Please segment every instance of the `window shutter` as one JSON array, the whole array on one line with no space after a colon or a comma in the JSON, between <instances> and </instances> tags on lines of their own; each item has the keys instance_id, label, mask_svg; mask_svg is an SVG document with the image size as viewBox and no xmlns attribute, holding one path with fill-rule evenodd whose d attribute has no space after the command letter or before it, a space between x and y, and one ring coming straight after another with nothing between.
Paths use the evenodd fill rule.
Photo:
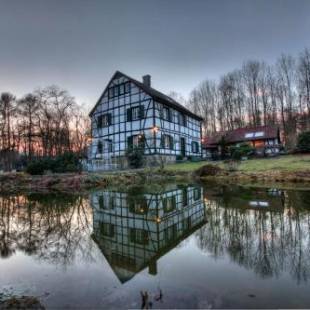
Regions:
<instances>
[{"instance_id":1,"label":"window shutter","mask_svg":"<svg viewBox=\"0 0 310 310\"><path fill-rule=\"evenodd\" d=\"M101 194L98 199L99 207L102 209L104 209L104 198Z\"/></svg>"},{"instance_id":2,"label":"window shutter","mask_svg":"<svg viewBox=\"0 0 310 310\"><path fill-rule=\"evenodd\" d=\"M112 123L112 115L110 112L108 115L108 125L111 125Z\"/></svg>"},{"instance_id":3,"label":"window shutter","mask_svg":"<svg viewBox=\"0 0 310 310\"><path fill-rule=\"evenodd\" d=\"M98 141L97 148L97 153L101 154L103 151L103 146L101 141Z\"/></svg>"},{"instance_id":4,"label":"window shutter","mask_svg":"<svg viewBox=\"0 0 310 310\"><path fill-rule=\"evenodd\" d=\"M159 111L159 116L162 120L164 118L164 114L163 107L161 104Z\"/></svg>"},{"instance_id":5,"label":"window shutter","mask_svg":"<svg viewBox=\"0 0 310 310\"><path fill-rule=\"evenodd\" d=\"M192 142L191 145L192 152L195 153L194 148L194 142Z\"/></svg>"},{"instance_id":6,"label":"window shutter","mask_svg":"<svg viewBox=\"0 0 310 310\"><path fill-rule=\"evenodd\" d=\"M128 109L127 110L127 121L132 121L132 109L130 108Z\"/></svg>"},{"instance_id":7,"label":"window shutter","mask_svg":"<svg viewBox=\"0 0 310 310\"><path fill-rule=\"evenodd\" d=\"M170 148L172 151L174 147L173 146L173 137L171 136L169 136Z\"/></svg>"},{"instance_id":8,"label":"window shutter","mask_svg":"<svg viewBox=\"0 0 310 310\"><path fill-rule=\"evenodd\" d=\"M142 119L144 118L144 105L141 105L140 107L139 114L139 118Z\"/></svg>"},{"instance_id":9,"label":"window shutter","mask_svg":"<svg viewBox=\"0 0 310 310\"><path fill-rule=\"evenodd\" d=\"M110 236L113 237L114 235L114 225L112 224L110 224Z\"/></svg>"},{"instance_id":10,"label":"window shutter","mask_svg":"<svg viewBox=\"0 0 310 310\"><path fill-rule=\"evenodd\" d=\"M183 190L182 197L183 195L182 201L183 199L182 203L183 201L183 206L187 206L188 200L187 188L184 188Z\"/></svg>"},{"instance_id":11,"label":"window shutter","mask_svg":"<svg viewBox=\"0 0 310 310\"><path fill-rule=\"evenodd\" d=\"M183 114L183 126L186 127L187 127L187 119L186 115Z\"/></svg>"},{"instance_id":12,"label":"window shutter","mask_svg":"<svg viewBox=\"0 0 310 310\"><path fill-rule=\"evenodd\" d=\"M129 148L131 148L133 144L133 136L131 136L127 138L128 149Z\"/></svg>"},{"instance_id":13,"label":"window shutter","mask_svg":"<svg viewBox=\"0 0 310 310\"><path fill-rule=\"evenodd\" d=\"M172 115L171 110L172 109L168 108L168 121L171 122L172 120Z\"/></svg>"},{"instance_id":14,"label":"window shutter","mask_svg":"<svg viewBox=\"0 0 310 310\"><path fill-rule=\"evenodd\" d=\"M165 146L165 136L163 135L161 135L161 147L164 148Z\"/></svg>"},{"instance_id":15,"label":"window shutter","mask_svg":"<svg viewBox=\"0 0 310 310\"><path fill-rule=\"evenodd\" d=\"M97 122L97 128L102 128L102 115L100 115L99 117L98 115Z\"/></svg>"},{"instance_id":16,"label":"window shutter","mask_svg":"<svg viewBox=\"0 0 310 310\"><path fill-rule=\"evenodd\" d=\"M131 242L135 242L136 240L136 238L135 229L131 228L130 231L130 240Z\"/></svg>"},{"instance_id":17,"label":"window shutter","mask_svg":"<svg viewBox=\"0 0 310 310\"><path fill-rule=\"evenodd\" d=\"M144 230L143 233L143 243L146 244L148 243L148 231Z\"/></svg>"}]
</instances>

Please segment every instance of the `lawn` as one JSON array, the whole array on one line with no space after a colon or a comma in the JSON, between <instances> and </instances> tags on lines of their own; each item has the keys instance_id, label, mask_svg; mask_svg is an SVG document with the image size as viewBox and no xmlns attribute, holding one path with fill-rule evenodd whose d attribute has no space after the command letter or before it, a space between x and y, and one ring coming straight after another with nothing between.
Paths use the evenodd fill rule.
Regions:
<instances>
[{"instance_id":1,"label":"lawn","mask_svg":"<svg viewBox=\"0 0 310 310\"><path fill-rule=\"evenodd\" d=\"M291 171L289 172L297 171L310 170L310 154L305 155L289 155L272 158L254 159L242 161L238 167L238 170L246 172L250 172L271 171ZM224 168L224 164L222 161L214 162L203 161L201 162L189 162L167 165L165 169L169 170L189 172L193 171L206 164L211 164L218 165Z\"/></svg>"}]
</instances>

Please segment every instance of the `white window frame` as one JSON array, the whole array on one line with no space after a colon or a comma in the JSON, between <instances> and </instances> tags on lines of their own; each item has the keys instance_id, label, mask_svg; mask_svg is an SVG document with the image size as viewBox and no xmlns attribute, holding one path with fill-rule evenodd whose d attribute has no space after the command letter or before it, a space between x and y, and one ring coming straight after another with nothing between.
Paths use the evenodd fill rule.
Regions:
<instances>
[{"instance_id":1,"label":"white window frame","mask_svg":"<svg viewBox=\"0 0 310 310\"><path fill-rule=\"evenodd\" d=\"M131 110L132 117L132 121L139 120L140 118L140 106L135 106L137 107L132 107Z\"/></svg>"}]
</instances>

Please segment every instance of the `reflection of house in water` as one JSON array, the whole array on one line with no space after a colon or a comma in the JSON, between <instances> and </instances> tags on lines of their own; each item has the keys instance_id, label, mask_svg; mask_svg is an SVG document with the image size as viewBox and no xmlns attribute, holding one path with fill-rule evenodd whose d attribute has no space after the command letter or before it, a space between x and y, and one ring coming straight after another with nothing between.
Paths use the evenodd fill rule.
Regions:
<instances>
[{"instance_id":1,"label":"reflection of house in water","mask_svg":"<svg viewBox=\"0 0 310 310\"><path fill-rule=\"evenodd\" d=\"M167 191L154 193L131 193L108 191L102 191L92 194L91 201L93 209L94 219L93 223L94 227L94 239L103 253L121 282L125 282L132 278L135 274L148 266L150 274L157 274L157 260L162 256L173 248L203 224L205 219L205 213L202 195L202 189L199 187L175 187Z\"/></svg>"},{"instance_id":2,"label":"reflection of house in water","mask_svg":"<svg viewBox=\"0 0 310 310\"><path fill-rule=\"evenodd\" d=\"M238 187L231 186L229 187L222 187L217 189L213 188L209 188L205 189L204 193L205 203L219 201L222 206L229 207L234 207L238 208L267 210L270 211L283 211L285 200L285 194L283 191L276 189L254 188L242 188L242 190Z\"/></svg>"}]
</instances>

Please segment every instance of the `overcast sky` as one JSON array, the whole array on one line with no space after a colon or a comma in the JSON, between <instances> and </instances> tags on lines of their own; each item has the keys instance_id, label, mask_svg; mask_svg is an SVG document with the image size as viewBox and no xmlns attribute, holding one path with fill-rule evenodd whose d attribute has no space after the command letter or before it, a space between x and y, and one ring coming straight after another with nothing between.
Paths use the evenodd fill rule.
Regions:
<instances>
[{"instance_id":1,"label":"overcast sky","mask_svg":"<svg viewBox=\"0 0 310 310\"><path fill-rule=\"evenodd\" d=\"M303 49L310 46L310 0L283 1L279 0L213 0L125 0L121 1L89 0L49 0L0 0L0 92L9 91L19 96L31 91L37 87L56 84L69 90L74 97L88 109L95 103L113 73L119 70L139 80L144 73L152 75L152 85L163 92L168 93L173 90L187 96L193 87L205 78L218 79L220 75L232 69L240 67L245 60L254 58L272 63L282 52L297 55Z\"/></svg>"}]
</instances>

